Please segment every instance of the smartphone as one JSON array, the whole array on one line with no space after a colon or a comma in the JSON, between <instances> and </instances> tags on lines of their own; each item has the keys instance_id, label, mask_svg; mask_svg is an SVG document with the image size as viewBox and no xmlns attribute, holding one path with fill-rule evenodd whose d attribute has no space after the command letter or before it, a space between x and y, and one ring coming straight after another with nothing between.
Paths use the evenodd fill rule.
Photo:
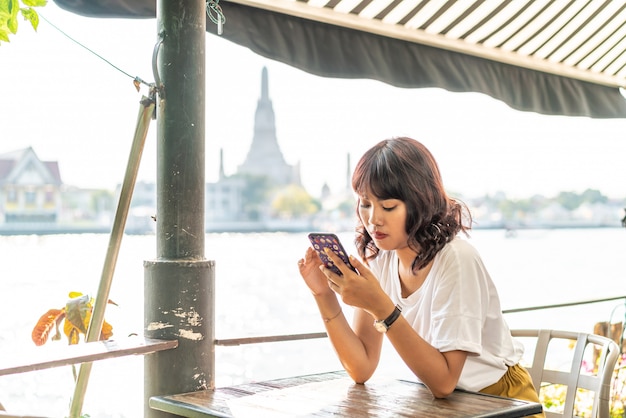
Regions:
<instances>
[{"instance_id":1,"label":"smartphone","mask_svg":"<svg viewBox=\"0 0 626 418\"><path fill-rule=\"evenodd\" d=\"M357 270L350 264L348 255L343 246L336 235L332 233L310 233L308 237L314 249L319 255L322 261L327 268L339 275L343 275L339 269L326 254L323 248L328 248L338 255L349 268L355 272Z\"/></svg>"}]
</instances>

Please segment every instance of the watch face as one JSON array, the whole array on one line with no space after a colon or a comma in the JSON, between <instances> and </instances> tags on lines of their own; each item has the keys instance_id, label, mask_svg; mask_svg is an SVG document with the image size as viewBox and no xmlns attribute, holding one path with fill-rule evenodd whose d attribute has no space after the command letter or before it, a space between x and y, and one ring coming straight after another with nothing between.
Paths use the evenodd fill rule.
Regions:
<instances>
[{"instance_id":1,"label":"watch face","mask_svg":"<svg viewBox=\"0 0 626 418\"><path fill-rule=\"evenodd\" d=\"M375 321L374 324L375 329L379 332L384 333L386 333L388 329L386 325L385 325L383 321Z\"/></svg>"}]
</instances>

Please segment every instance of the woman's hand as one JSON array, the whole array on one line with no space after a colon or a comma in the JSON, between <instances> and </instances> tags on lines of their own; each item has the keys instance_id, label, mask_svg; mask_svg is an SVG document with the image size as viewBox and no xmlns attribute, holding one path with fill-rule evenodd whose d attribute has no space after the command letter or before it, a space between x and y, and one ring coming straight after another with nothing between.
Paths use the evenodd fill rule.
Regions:
<instances>
[{"instance_id":1,"label":"woman's hand","mask_svg":"<svg viewBox=\"0 0 626 418\"><path fill-rule=\"evenodd\" d=\"M329 257L342 273L342 275L338 275L325 267L321 267L328 281L330 288L341 296L342 301L346 304L363 309L371 314L374 318L387 317L389 313L389 305L393 308L393 304L381 287L378 281L370 269L354 257L350 255L350 262L360 274L355 273L337 256L331 250L325 250Z\"/></svg>"},{"instance_id":2,"label":"woman's hand","mask_svg":"<svg viewBox=\"0 0 626 418\"><path fill-rule=\"evenodd\" d=\"M299 271L305 282L315 297L331 292L326 276L322 272L319 267L323 265L321 260L313 248L309 247L306 251L304 258L298 261L298 265Z\"/></svg>"}]
</instances>

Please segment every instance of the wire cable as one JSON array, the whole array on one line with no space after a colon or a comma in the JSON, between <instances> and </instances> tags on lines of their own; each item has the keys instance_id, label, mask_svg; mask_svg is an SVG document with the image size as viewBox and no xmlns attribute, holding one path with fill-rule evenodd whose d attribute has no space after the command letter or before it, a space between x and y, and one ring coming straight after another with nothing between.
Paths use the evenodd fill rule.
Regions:
<instances>
[{"instance_id":1,"label":"wire cable","mask_svg":"<svg viewBox=\"0 0 626 418\"><path fill-rule=\"evenodd\" d=\"M67 38L81 47L85 49L121 73L132 79L138 91L139 89L138 83L140 83L150 87L153 85L143 80L137 76L133 76L121 69L102 56L69 35L62 30L51 22L44 16L39 12L39 16L51 26Z\"/></svg>"}]
</instances>

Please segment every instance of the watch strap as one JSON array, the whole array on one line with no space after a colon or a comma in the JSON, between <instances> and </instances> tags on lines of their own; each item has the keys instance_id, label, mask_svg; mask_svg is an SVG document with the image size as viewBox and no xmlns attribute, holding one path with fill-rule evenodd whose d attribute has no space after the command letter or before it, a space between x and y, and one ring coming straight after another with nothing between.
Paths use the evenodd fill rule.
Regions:
<instances>
[{"instance_id":1,"label":"watch strap","mask_svg":"<svg viewBox=\"0 0 626 418\"><path fill-rule=\"evenodd\" d=\"M401 308L397 305L396 305L394 310L390 315L390 316L386 318L383 322L384 322L387 328L388 328L398 319L401 314Z\"/></svg>"},{"instance_id":2,"label":"watch strap","mask_svg":"<svg viewBox=\"0 0 626 418\"><path fill-rule=\"evenodd\" d=\"M385 319L381 321L375 321L376 325L377 324L383 325L385 329L389 329L392 324L400 317L401 313L401 309L399 305L396 305L394 311Z\"/></svg>"}]
</instances>

